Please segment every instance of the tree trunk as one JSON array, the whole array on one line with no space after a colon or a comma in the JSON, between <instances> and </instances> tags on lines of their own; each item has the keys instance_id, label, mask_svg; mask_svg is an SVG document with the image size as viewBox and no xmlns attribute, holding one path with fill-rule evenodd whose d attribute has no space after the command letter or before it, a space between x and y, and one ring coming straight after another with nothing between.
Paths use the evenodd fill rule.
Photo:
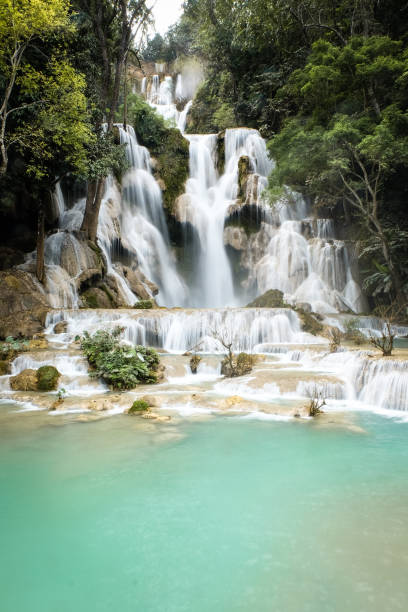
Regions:
<instances>
[{"instance_id":1,"label":"tree trunk","mask_svg":"<svg viewBox=\"0 0 408 612\"><path fill-rule=\"evenodd\" d=\"M94 181L89 181L88 186L86 204L84 216L81 228L86 234L88 239L94 242L96 241L99 213L104 191L106 178L101 178Z\"/></svg>"},{"instance_id":2,"label":"tree trunk","mask_svg":"<svg viewBox=\"0 0 408 612\"><path fill-rule=\"evenodd\" d=\"M44 218L44 208L43 203L44 202L40 201L38 212L37 229L37 236L36 259L36 275L38 280L42 283L44 282L44 274L45 270L44 261L45 239Z\"/></svg>"},{"instance_id":3,"label":"tree trunk","mask_svg":"<svg viewBox=\"0 0 408 612\"><path fill-rule=\"evenodd\" d=\"M405 299L402 287L402 281L398 269L394 263L390 250L387 238L384 234L382 228L377 218L371 219L377 231L381 244L384 259L388 267L394 289L395 294L397 303L402 305L405 301Z\"/></svg>"}]
</instances>

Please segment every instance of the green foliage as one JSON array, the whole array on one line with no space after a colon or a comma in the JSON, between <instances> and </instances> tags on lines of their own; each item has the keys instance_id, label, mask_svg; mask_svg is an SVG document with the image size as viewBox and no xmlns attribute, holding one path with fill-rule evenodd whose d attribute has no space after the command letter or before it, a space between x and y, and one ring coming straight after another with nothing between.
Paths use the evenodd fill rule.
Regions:
<instances>
[{"instance_id":1,"label":"green foliage","mask_svg":"<svg viewBox=\"0 0 408 612\"><path fill-rule=\"evenodd\" d=\"M131 347L121 344L120 339L123 329L118 327L111 332L104 330L99 330L91 336L86 331L81 339L81 348L93 370L90 375L100 378L108 384L111 388L119 390L132 389L138 385L157 382L157 370L159 363L158 353L152 349L141 346Z\"/></svg>"},{"instance_id":2,"label":"green foliage","mask_svg":"<svg viewBox=\"0 0 408 612\"><path fill-rule=\"evenodd\" d=\"M150 408L149 404L144 400L136 400L129 409L128 414L135 414L148 411Z\"/></svg>"},{"instance_id":3,"label":"green foliage","mask_svg":"<svg viewBox=\"0 0 408 612\"><path fill-rule=\"evenodd\" d=\"M138 309L150 309L154 307L154 303L153 300L147 299L149 300L140 300L136 302L133 306L133 308Z\"/></svg>"},{"instance_id":4,"label":"green foliage","mask_svg":"<svg viewBox=\"0 0 408 612\"><path fill-rule=\"evenodd\" d=\"M14 339L14 338L10 336L5 339L5 341L0 343L0 360L6 360L10 359L18 353L27 349L29 343L25 340Z\"/></svg>"},{"instance_id":5,"label":"green foliage","mask_svg":"<svg viewBox=\"0 0 408 612\"><path fill-rule=\"evenodd\" d=\"M58 381L61 375L57 369L53 366L41 366L37 371L37 384L38 390L43 391L51 391L57 388Z\"/></svg>"},{"instance_id":6,"label":"green foliage","mask_svg":"<svg viewBox=\"0 0 408 612\"><path fill-rule=\"evenodd\" d=\"M141 145L146 146L157 161L156 172L158 177L162 179L164 186L163 196L164 204L169 210L173 208L176 198L184 192L184 186L189 174L189 143L181 134L179 130L169 124L148 104L138 95L130 94L128 98L128 113L129 121L134 127L138 141ZM121 108L118 114L119 118L123 109Z\"/></svg>"}]
</instances>

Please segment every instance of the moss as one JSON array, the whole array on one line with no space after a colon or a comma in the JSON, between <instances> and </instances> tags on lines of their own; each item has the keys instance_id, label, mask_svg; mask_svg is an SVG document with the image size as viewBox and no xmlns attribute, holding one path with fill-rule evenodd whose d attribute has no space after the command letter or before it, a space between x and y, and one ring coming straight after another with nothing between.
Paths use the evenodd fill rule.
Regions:
<instances>
[{"instance_id":1,"label":"moss","mask_svg":"<svg viewBox=\"0 0 408 612\"><path fill-rule=\"evenodd\" d=\"M98 308L98 303L96 295L89 290L82 294L82 298L88 308Z\"/></svg>"},{"instance_id":2,"label":"moss","mask_svg":"<svg viewBox=\"0 0 408 612\"><path fill-rule=\"evenodd\" d=\"M138 309L150 309L154 307L154 303L153 300L140 300L134 304L133 307L133 308Z\"/></svg>"},{"instance_id":3,"label":"moss","mask_svg":"<svg viewBox=\"0 0 408 612\"><path fill-rule=\"evenodd\" d=\"M289 306L284 302L283 297L283 293L279 290L275 289L271 289L262 295L258 297L252 302L247 305L247 307L255 307L278 308L288 308Z\"/></svg>"},{"instance_id":4,"label":"moss","mask_svg":"<svg viewBox=\"0 0 408 612\"><path fill-rule=\"evenodd\" d=\"M324 330L324 326L316 319L314 315L303 310L304 309L297 308L296 311L299 316L301 323L302 330L313 335L320 335Z\"/></svg>"},{"instance_id":5,"label":"moss","mask_svg":"<svg viewBox=\"0 0 408 612\"><path fill-rule=\"evenodd\" d=\"M112 305L113 307L116 304L114 296L105 284L102 284L98 287L106 294Z\"/></svg>"},{"instance_id":6,"label":"moss","mask_svg":"<svg viewBox=\"0 0 408 612\"><path fill-rule=\"evenodd\" d=\"M10 373L10 362L6 360L0 360L0 376L6 375Z\"/></svg>"},{"instance_id":7,"label":"moss","mask_svg":"<svg viewBox=\"0 0 408 612\"><path fill-rule=\"evenodd\" d=\"M149 404L144 400L135 400L129 410L128 409L128 414L135 414L148 411L150 408Z\"/></svg>"},{"instance_id":8,"label":"moss","mask_svg":"<svg viewBox=\"0 0 408 612\"><path fill-rule=\"evenodd\" d=\"M176 199L185 191L185 184L189 175L189 147L188 142L177 129L172 128L167 131L166 136L163 141L161 151L156 153L158 162L157 173L164 183L163 199L165 207L172 213Z\"/></svg>"},{"instance_id":9,"label":"moss","mask_svg":"<svg viewBox=\"0 0 408 612\"><path fill-rule=\"evenodd\" d=\"M41 366L37 371L38 389L42 391L48 391L55 390L57 387L58 381L61 375L57 369L53 366Z\"/></svg>"}]
</instances>

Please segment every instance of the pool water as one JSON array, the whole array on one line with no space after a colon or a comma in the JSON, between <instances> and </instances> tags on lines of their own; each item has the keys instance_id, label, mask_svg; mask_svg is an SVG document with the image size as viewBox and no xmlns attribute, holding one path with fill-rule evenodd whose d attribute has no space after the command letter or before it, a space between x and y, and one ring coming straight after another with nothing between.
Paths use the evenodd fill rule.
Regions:
<instances>
[{"instance_id":1,"label":"pool water","mask_svg":"<svg viewBox=\"0 0 408 612\"><path fill-rule=\"evenodd\" d=\"M56 419L36 421L37 416L21 414L7 420L0 432L1 533L0 588L3 612L129 612L279 612L338 612L390 612L408 609L408 459L408 424L367 413L355 414L355 428L320 426L315 422L276 422L227 417L169 425L140 427L138 418L119 416L92 423L73 423Z\"/></svg>"}]
</instances>

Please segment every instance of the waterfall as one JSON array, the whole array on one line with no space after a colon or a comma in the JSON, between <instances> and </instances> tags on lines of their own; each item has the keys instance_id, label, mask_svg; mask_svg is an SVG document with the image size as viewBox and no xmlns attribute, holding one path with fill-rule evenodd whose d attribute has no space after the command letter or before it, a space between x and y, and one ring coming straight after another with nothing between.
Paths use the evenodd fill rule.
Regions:
<instances>
[{"instance_id":1,"label":"waterfall","mask_svg":"<svg viewBox=\"0 0 408 612\"><path fill-rule=\"evenodd\" d=\"M150 155L147 149L138 145L134 129L129 126L126 131L119 125L121 143L126 144L126 152L130 167L122 181L121 226L121 234L124 245L129 245L136 255L136 259L144 275L150 280L156 283L159 288L157 299L159 303L170 307L184 305L186 289L177 272L174 256L171 252L160 187L151 172L151 166Z\"/></svg>"}]
</instances>

